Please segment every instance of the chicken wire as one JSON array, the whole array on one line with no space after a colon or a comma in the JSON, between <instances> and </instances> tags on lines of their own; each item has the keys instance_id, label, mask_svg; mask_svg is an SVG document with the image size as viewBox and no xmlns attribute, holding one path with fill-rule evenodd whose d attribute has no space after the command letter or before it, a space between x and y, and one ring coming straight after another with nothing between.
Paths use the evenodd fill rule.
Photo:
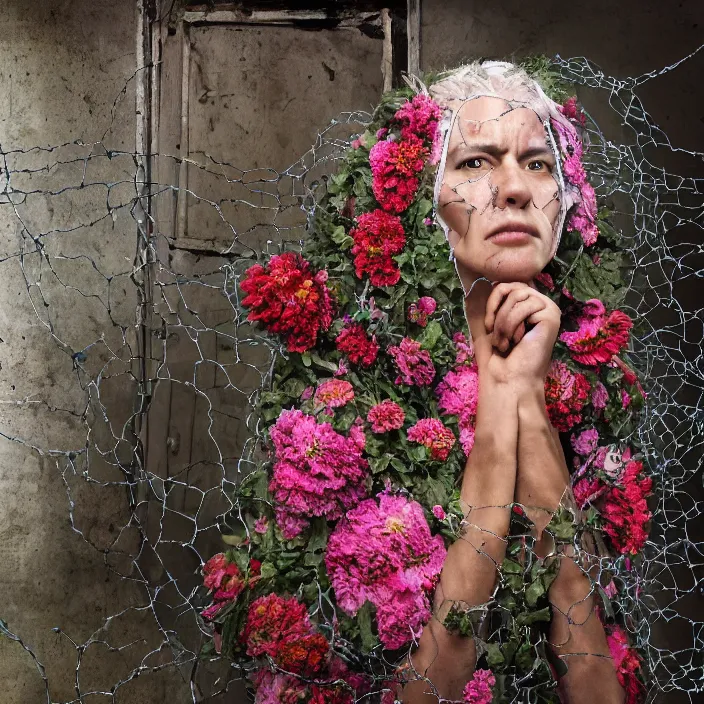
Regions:
<instances>
[{"instance_id":1,"label":"chicken wire","mask_svg":"<svg viewBox=\"0 0 704 704\"><path fill-rule=\"evenodd\" d=\"M115 605L114 612L86 640L74 640L71 623L57 624L57 633L75 650L74 695L55 699L46 658L33 644L34 634L17 632L11 623L0 622L0 633L23 648L42 682L47 702L119 701L129 682L169 669L179 677L184 700L207 701L234 690L243 673L217 658L200 656L212 633L198 614L208 602L200 571L205 561L221 548L222 515L239 511L230 498L233 489L256 465L261 422L254 410L259 390L266 388L281 350L271 338L249 325L238 298L237 282L252 262L301 242L325 180L353 137L362 131L372 116L363 112L342 114L320 132L312 148L286 170L250 169L204 154L191 154L191 170L209 177L202 190L153 181L141 166L146 155L123 151L104 141L47 146L0 145L0 207L15 225L20 246L2 252L2 264L19 263L26 292L43 335L49 336L72 369L59 384L71 403L28 395L18 406L45 408L49 424L70 416L71 429L49 445L52 435L22 424L0 430L5 442L21 444L51 463L66 489L63 501L74 533L100 554L108 570L123 579L132 603ZM647 398L638 435L657 485L654 519L643 566L632 572L624 600L637 626L636 638L652 677L650 699L671 691L694 703L703 689L704 623L695 606L702 593L702 501L699 465L702 443L702 306L682 297L682 284L695 288L704 271L701 238L704 181L664 170L664 155L675 154L701 160L703 153L678 148L653 121L638 97L638 89L690 59L697 51L673 65L633 78L610 78L585 58L555 59L564 78L607 103L622 128L617 140L595 132L585 164L598 194L618 204L617 216L633 263L628 311L644 331L633 339L632 354L646 383ZM161 223L175 195L213 214L225 233L222 246L204 248L184 247ZM119 244L133 255L121 271L108 263L101 247L83 237L89 228L110 228L128 216L137 224L135 240ZM99 684L82 673L94 652L121 655L122 669L113 682ZM68 326L77 299L104 328L103 334L78 345ZM54 228L51 218L30 217L30 206L42 198L50 211L63 200L75 205L64 223ZM89 525L85 516L96 502L106 504L105 526ZM177 156L150 154L151 164L177 162ZM81 197L95 189L101 200Z\"/></svg>"}]
</instances>

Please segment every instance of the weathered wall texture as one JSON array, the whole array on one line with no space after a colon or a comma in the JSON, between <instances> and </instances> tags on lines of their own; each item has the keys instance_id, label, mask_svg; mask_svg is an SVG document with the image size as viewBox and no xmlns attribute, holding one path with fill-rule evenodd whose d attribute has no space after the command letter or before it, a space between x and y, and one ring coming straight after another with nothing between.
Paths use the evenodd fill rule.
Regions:
<instances>
[{"instance_id":1,"label":"weathered wall texture","mask_svg":"<svg viewBox=\"0 0 704 704\"><path fill-rule=\"evenodd\" d=\"M0 618L31 647L45 667L50 692L29 655L16 643L0 635L0 701L7 704L74 700L77 653L67 636L82 644L115 612L149 603L142 593L107 569L100 551L117 538L116 526L125 523L125 490L86 482L79 475L87 466L84 450L89 424L106 459L91 452L90 473L98 481L120 481L124 476L115 466L115 455L128 456L126 444L119 440L134 397L127 345L134 345L135 293L129 278L136 246L136 228L128 207L134 193L135 97L134 91L136 3L107 0L4 0L0 5L0 142L10 174L10 199L0 197ZM89 647L81 668L81 690L109 690L154 644L154 629L143 612L128 612L101 635L118 647L138 638L138 646L116 653L99 644ZM165 702L165 679L158 675L143 683L138 679L122 687L118 702ZM111 420L111 426L95 419L98 391ZM75 501L74 525L97 550L71 529L67 488ZM67 451L76 451L75 470L65 469ZM75 369L72 354L92 345L79 359L84 370ZM128 152L108 160L100 141L109 149ZM102 367L101 386L90 385ZM107 696L94 696L89 701L109 701ZM51 632L55 626L64 629L66 636Z\"/></svg>"}]
</instances>

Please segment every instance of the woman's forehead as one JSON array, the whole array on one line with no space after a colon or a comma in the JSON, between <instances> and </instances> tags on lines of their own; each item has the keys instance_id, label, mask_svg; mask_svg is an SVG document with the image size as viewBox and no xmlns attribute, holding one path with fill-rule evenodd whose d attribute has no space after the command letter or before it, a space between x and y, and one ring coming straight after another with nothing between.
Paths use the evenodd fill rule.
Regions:
<instances>
[{"instance_id":1,"label":"woman's forehead","mask_svg":"<svg viewBox=\"0 0 704 704\"><path fill-rule=\"evenodd\" d=\"M465 144L471 145L478 141L485 142L489 140L498 144L519 138L521 142L535 141L537 146L545 143L546 133L542 122L536 112L529 107L520 106L514 107L504 99L485 96L464 101L455 107L456 113L450 140L450 149Z\"/></svg>"}]
</instances>

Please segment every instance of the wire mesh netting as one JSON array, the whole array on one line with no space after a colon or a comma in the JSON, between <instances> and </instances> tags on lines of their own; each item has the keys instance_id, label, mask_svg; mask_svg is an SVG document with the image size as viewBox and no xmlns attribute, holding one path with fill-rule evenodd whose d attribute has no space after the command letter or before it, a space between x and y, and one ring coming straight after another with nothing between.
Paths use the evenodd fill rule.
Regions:
<instances>
[{"instance_id":1,"label":"wire mesh netting","mask_svg":"<svg viewBox=\"0 0 704 704\"><path fill-rule=\"evenodd\" d=\"M200 613L210 601L201 576L204 563L225 544L242 543L234 523L247 524L235 491L262 461L263 420L257 406L285 352L271 336L247 322L237 285L252 263L302 243L326 182L352 141L372 119L370 113L344 113L321 131L311 149L287 169L249 168L202 152L189 155L189 189L151 177L179 161L178 156L135 154L104 141L49 146L1 145L0 205L15 234L2 254L3 265L18 264L25 292L36 316L36 333L55 342L61 362L48 371L48 386L40 395L28 388L1 434L5 441L29 447L59 476L65 495L51 498L66 511L76 538L96 550L120 585L108 595L108 616L96 632L77 640L70 623L57 624L58 637L69 646L76 691L59 699L52 693L51 666L33 644L34 635L0 621L0 634L24 649L43 685L47 702L117 701L137 678L150 678L167 669L178 674L184 700L204 701L234 690L244 673L209 649L214 630ZM701 159L703 154L677 148L649 116L637 96L639 87L673 69L675 65L632 79L613 79L584 59L556 59L563 77L608 103L622 129L616 139L594 129L585 164L599 197L611 199L632 265L627 309L640 326L631 353L646 384L647 398L635 439L645 454L657 487L653 524L641 564L616 570L623 578L616 604L628 615L651 676L649 697L672 691L694 703L702 691L702 620L697 610L702 572L701 478L698 474L702 440L702 308L679 297L681 284L701 279L702 179L679 176L660 167L663 152ZM190 218L218 227L218 247L184 247L173 237L186 207ZM93 674L96 658L116 658L115 679L109 683ZM96 322L103 333L92 339L75 324L76 314ZM100 522L87 519L86 506L104 505ZM613 558L601 556L598 572L610 572ZM382 669L395 668L381 653Z\"/></svg>"}]
</instances>

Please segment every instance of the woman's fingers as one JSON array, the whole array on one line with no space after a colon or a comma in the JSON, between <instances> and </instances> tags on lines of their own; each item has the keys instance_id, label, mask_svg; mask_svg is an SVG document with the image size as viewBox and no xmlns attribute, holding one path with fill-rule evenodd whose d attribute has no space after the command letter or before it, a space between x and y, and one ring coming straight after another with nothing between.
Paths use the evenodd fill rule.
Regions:
<instances>
[{"instance_id":1,"label":"woman's fingers","mask_svg":"<svg viewBox=\"0 0 704 704\"><path fill-rule=\"evenodd\" d=\"M493 324L492 341L495 346L499 346L503 342L503 347L506 348L515 331L517 323L507 323L512 310L520 303L531 298L531 289L526 286L514 288L502 301L499 308L496 312Z\"/></svg>"},{"instance_id":2,"label":"woman's fingers","mask_svg":"<svg viewBox=\"0 0 704 704\"><path fill-rule=\"evenodd\" d=\"M496 320L494 334L499 336L498 347L501 351L506 351L511 340L518 343L525 333L525 322L534 323L533 317L545 308L545 302L536 296L530 296L518 301L504 312L504 305L500 310ZM517 339L515 337L522 327Z\"/></svg>"},{"instance_id":3,"label":"woman's fingers","mask_svg":"<svg viewBox=\"0 0 704 704\"><path fill-rule=\"evenodd\" d=\"M526 284L518 283L501 283L494 286L487 300L485 318L485 327L488 333L491 333L494 329L497 312L506 298L515 290L524 289L531 290Z\"/></svg>"}]
</instances>

